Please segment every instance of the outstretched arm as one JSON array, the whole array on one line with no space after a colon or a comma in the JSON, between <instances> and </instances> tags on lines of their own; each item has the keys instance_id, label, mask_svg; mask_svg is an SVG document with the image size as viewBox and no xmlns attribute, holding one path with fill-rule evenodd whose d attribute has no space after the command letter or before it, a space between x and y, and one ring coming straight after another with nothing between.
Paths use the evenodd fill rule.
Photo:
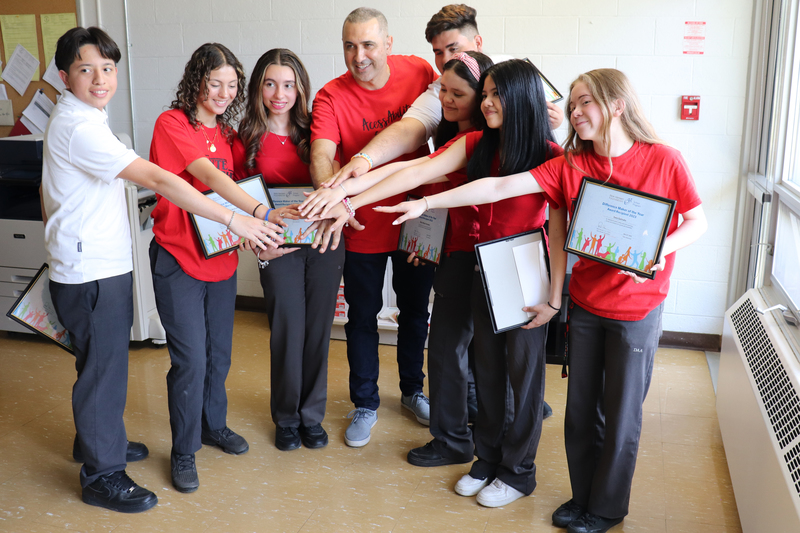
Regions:
<instances>
[{"instance_id":1,"label":"outstretched arm","mask_svg":"<svg viewBox=\"0 0 800 533\"><path fill-rule=\"evenodd\" d=\"M118 176L152 190L165 197L179 207L187 211L220 223L228 225L233 233L243 238L249 239L257 244L261 249L266 249L265 243L273 248L284 241L276 231L280 231L276 226L248 216L234 216L232 211L216 203L198 191L184 180L154 164L141 158L137 158L123 170Z\"/></svg>"},{"instance_id":2,"label":"outstretched arm","mask_svg":"<svg viewBox=\"0 0 800 533\"><path fill-rule=\"evenodd\" d=\"M376 207L376 211L406 213L394 221L393 224L399 224L409 219L416 218L428 209L439 208L446 208L493 203L501 200L526 194L541 193L543 189L532 176L528 171L499 178L483 178L421 200L410 202L405 202L392 207Z\"/></svg>"},{"instance_id":3,"label":"outstretched arm","mask_svg":"<svg viewBox=\"0 0 800 533\"><path fill-rule=\"evenodd\" d=\"M348 179L332 187L333 180L323 183L319 188L309 195L299 208L303 217L312 217L324 209L324 213L328 212L332 206L340 202L347 196L353 196L363 192L398 171L424 162L430 158L424 157L413 160L396 162L386 165L355 178Z\"/></svg>"},{"instance_id":4,"label":"outstretched arm","mask_svg":"<svg viewBox=\"0 0 800 533\"><path fill-rule=\"evenodd\" d=\"M416 149L426 141L426 128L418 119L406 117L386 128L360 151L369 155L373 162L373 166L378 166ZM369 171L369 164L366 159L358 157L346 163L339 172L334 175L333 187L337 186L347 179L359 176Z\"/></svg>"}]
</instances>

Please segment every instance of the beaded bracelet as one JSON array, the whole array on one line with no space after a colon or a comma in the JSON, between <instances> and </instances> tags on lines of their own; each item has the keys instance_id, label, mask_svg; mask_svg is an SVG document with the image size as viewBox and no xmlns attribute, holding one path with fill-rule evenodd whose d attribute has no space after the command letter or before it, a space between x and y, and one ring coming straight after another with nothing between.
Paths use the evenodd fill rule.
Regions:
<instances>
[{"instance_id":1,"label":"beaded bracelet","mask_svg":"<svg viewBox=\"0 0 800 533\"><path fill-rule=\"evenodd\" d=\"M235 212L233 211L231 211L231 217L226 227L226 229L230 230L230 227L233 222L235 214Z\"/></svg>"},{"instance_id":2,"label":"beaded bracelet","mask_svg":"<svg viewBox=\"0 0 800 533\"><path fill-rule=\"evenodd\" d=\"M259 203L254 209L252 213L252 215L255 219L256 215L256 212L259 207L263 206L263 203Z\"/></svg>"},{"instance_id":3,"label":"beaded bracelet","mask_svg":"<svg viewBox=\"0 0 800 533\"><path fill-rule=\"evenodd\" d=\"M557 308L553 306L552 305L549 301L547 303L549 307L550 307L554 310L556 311L560 311L560 308Z\"/></svg>"},{"instance_id":4,"label":"beaded bracelet","mask_svg":"<svg viewBox=\"0 0 800 533\"><path fill-rule=\"evenodd\" d=\"M373 168L374 164L372 158L367 154L363 152L359 152L351 157L351 161L356 158L360 158L359 157L364 159L368 162L370 171Z\"/></svg>"},{"instance_id":5,"label":"beaded bracelet","mask_svg":"<svg viewBox=\"0 0 800 533\"><path fill-rule=\"evenodd\" d=\"M350 217L355 217L355 211L349 198L345 197L342 201Z\"/></svg>"}]
</instances>

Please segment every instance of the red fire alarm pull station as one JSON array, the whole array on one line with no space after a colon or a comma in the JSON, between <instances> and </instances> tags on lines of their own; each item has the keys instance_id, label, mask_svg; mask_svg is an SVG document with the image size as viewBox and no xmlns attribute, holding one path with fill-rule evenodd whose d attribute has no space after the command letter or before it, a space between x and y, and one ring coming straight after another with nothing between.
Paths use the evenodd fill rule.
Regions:
<instances>
[{"instance_id":1,"label":"red fire alarm pull station","mask_svg":"<svg viewBox=\"0 0 800 533\"><path fill-rule=\"evenodd\" d=\"M686 95L682 96L681 109L681 120L699 120L700 96L689 96Z\"/></svg>"}]
</instances>

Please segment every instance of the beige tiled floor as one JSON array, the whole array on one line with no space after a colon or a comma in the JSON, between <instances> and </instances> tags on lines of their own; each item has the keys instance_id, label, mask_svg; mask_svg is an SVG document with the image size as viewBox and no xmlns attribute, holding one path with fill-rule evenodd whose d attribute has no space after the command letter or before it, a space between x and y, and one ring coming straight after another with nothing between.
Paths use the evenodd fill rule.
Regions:
<instances>
[{"instance_id":1,"label":"beige tiled floor","mask_svg":"<svg viewBox=\"0 0 800 533\"><path fill-rule=\"evenodd\" d=\"M145 513L128 516L81 504L77 466L70 458L74 429L69 400L75 370L70 354L32 336L0 334L0 531L23 532L85 531L360 532L524 532L559 531L550 524L550 513L570 496L563 446L563 420L566 385L557 366L548 367L546 399L554 408L554 417L545 422L537 460L539 485L533 495L500 509L481 508L474 499L457 496L451 488L467 468L462 465L427 469L410 466L404 459L408 450L429 441L429 432L400 407L394 347L382 346L382 404L370 444L356 450L344 446L343 434L348 422L347 366L343 342L333 340L330 360L328 413L324 424L332 439L327 449L280 452L273 446L274 428L269 416L269 332L264 314L237 310L233 365L229 380L229 426L250 440L250 452L238 458L206 446L196 455L201 487L195 494L183 495L171 488L169 472L170 437L166 401L165 377L169 364L167 351L137 342L131 348L129 394L126 418L129 439L144 441L152 452L147 460L129 465L129 475L159 495L159 506ZM714 407L714 395L703 352L660 349L646 409L629 517L614 532L727 533L741 531Z\"/></svg>"}]
</instances>

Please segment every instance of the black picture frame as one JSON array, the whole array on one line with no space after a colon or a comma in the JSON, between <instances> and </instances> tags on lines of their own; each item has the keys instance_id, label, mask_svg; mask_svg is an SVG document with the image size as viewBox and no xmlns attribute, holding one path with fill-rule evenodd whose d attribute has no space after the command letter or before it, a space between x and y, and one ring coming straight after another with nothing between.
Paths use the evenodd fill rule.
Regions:
<instances>
[{"instance_id":1,"label":"black picture frame","mask_svg":"<svg viewBox=\"0 0 800 533\"><path fill-rule=\"evenodd\" d=\"M651 279L655 278L656 272L649 270L659 261L677 201L671 199L584 176L567 233L564 250L575 255ZM614 239L613 243L606 242L606 239ZM623 254L618 253L628 247ZM605 245L606 251L600 250Z\"/></svg>"},{"instance_id":2,"label":"black picture frame","mask_svg":"<svg viewBox=\"0 0 800 533\"><path fill-rule=\"evenodd\" d=\"M49 265L45 262L37 272L33 279L26 287L6 314L7 317L39 335L50 340L69 353L74 354L74 349L70 340L69 333L59 321L49 292Z\"/></svg>"},{"instance_id":3,"label":"black picture frame","mask_svg":"<svg viewBox=\"0 0 800 533\"><path fill-rule=\"evenodd\" d=\"M549 254L544 229L538 228L507 237L497 239L475 245L476 256L494 332L499 333L517 328L529 322L533 318L521 310L526 304L520 274L513 249L530 244L536 244L540 254L537 261L538 271L525 273L528 278L542 283L538 290L548 292L545 302L549 297L550 273Z\"/></svg>"},{"instance_id":4,"label":"black picture frame","mask_svg":"<svg viewBox=\"0 0 800 533\"><path fill-rule=\"evenodd\" d=\"M210 220L189 212L191 222L196 232L203 255L207 260L238 248L240 238L233 234L224 224ZM267 205L268 203L266 188L261 174L257 174L235 182L239 186L252 197L261 203ZM202 192L212 200L237 214L250 217L252 213L246 213L223 198L213 190Z\"/></svg>"}]
</instances>

